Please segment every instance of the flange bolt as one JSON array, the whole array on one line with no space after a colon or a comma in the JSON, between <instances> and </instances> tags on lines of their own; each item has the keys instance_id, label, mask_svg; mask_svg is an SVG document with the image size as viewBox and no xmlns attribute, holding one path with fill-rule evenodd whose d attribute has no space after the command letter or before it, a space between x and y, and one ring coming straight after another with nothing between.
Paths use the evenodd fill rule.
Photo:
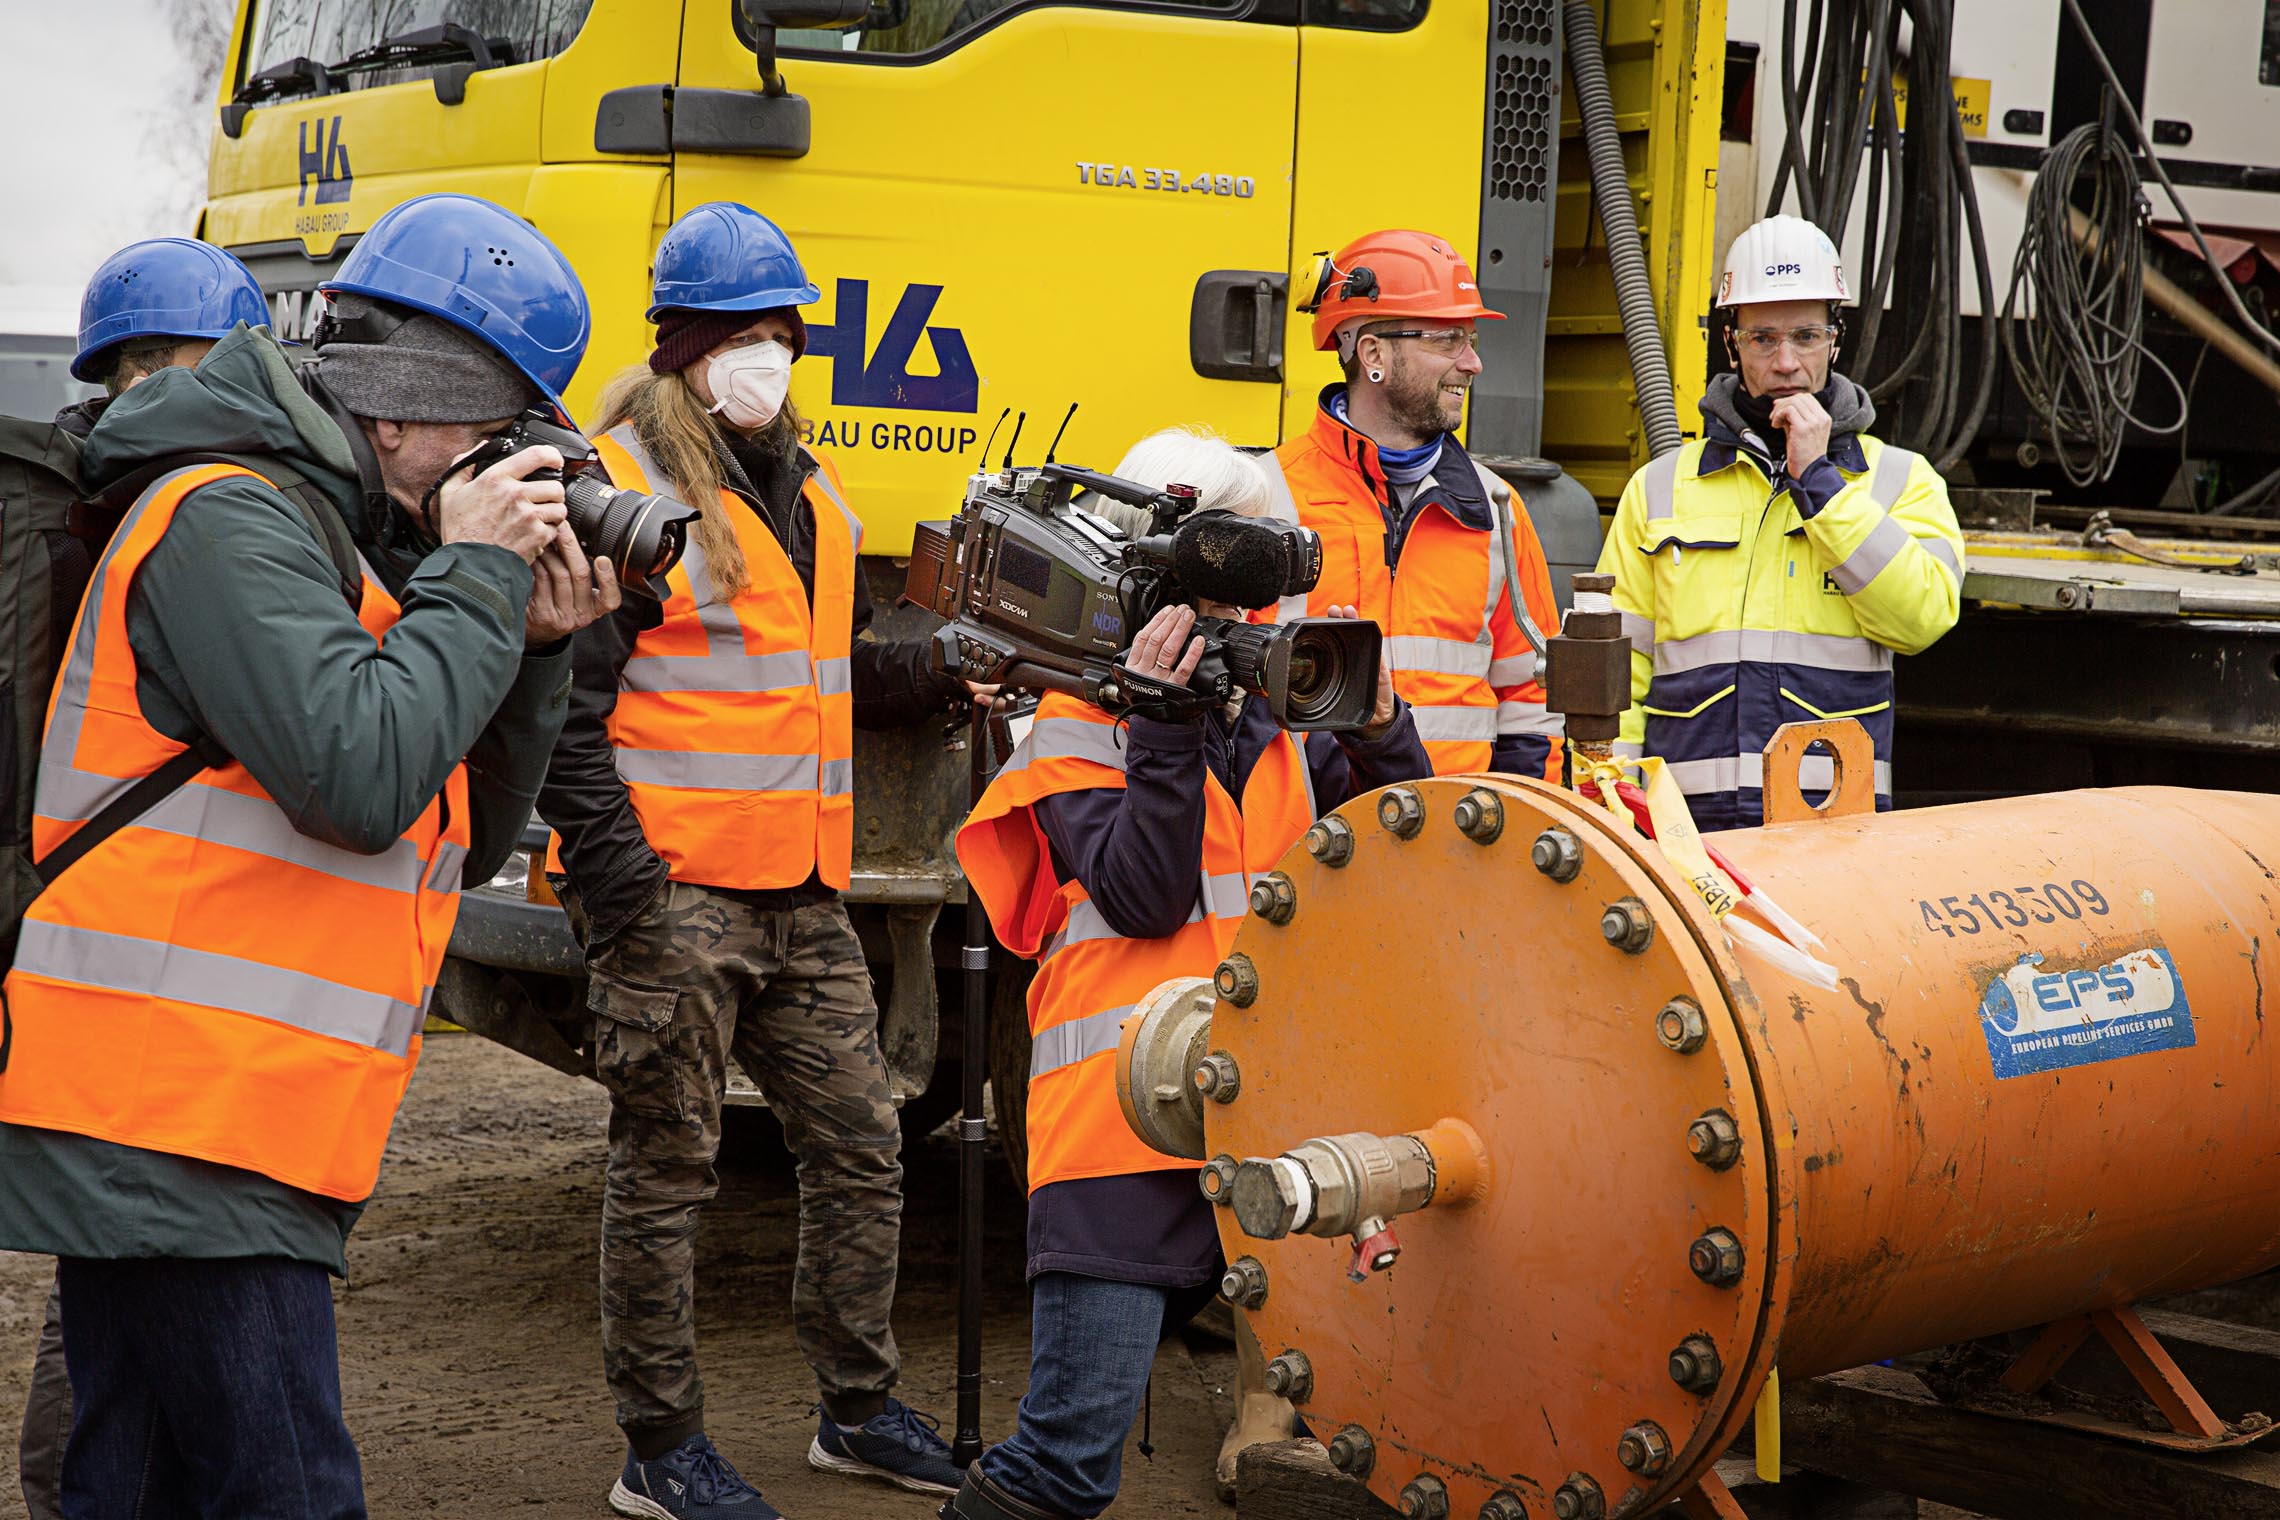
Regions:
<instances>
[{"instance_id":1,"label":"flange bolt","mask_svg":"<svg viewBox=\"0 0 2280 1520\"><path fill-rule=\"evenodd\" d=\"M1214 985L1220 998L1239 1008L1250 1006L1256 999L1260 989L1258 976L1254 965L1248 956L1238 952L1230 955L1220 963L1215 972Z\"/></svg>"},{"instance_id":2,"label":"flange bolt","mask_svg":"<svg viewBox=\"0 0 2280 1520\"><path fill-rule=\"evenodd\" d=\"M1573 880L1580 873L1582 862L1581 848L1576 836L1564 827L1550 827L1539 834L1531 846L1531 859L1536 868L1555 882L1564 884Z\"/></svg>"},{"instance_id":3,"label":"flange bolt","mask_svg":"<svg viewBox=\"0 0 2280 1520\"><path fill-rule=\"evenodd\" d=\"M1263 1265L1257 1258L1247 1255L1238 1258L1226 1268L1221 1281L1221 1293L1232 1303L1244 1309L1259 1309L1267 1301L1269 1289L1268 1275Z\"/></svg>"},{"instance_id":4,"label":"flange bolt","mask_svg":"<svg viewBox=\"0 0 2280 1520\"><path fill-rule=\"evenodd\" d=\"M1198 1189L1208 1201L1217 1206L1227 1206L1232 1202L1234 1181L1238 1170L1238 1163L1232 1156L1224 1153L1214 1157L1198 1170Z\"/></svg>"},{"instance_id":5,"label":"flange bolt","mask_svg":"<svg viewBox=\"0 0 2280 1520\"><path fill-rule=\"evenodd\" d=\"M1702 1334L1686 1337L1670 1354L1668 1366L1671 1378L1681 1389L1698 1394L1712 1392L1723 1377L1722 1360L1712 1340Z\"/></svg>"},{"instance_id":6,"label":"flange bolt","mask_svg":"<svg viewBox=\"0 0 2280 1520\"><path fill-rule=\"evenodd\" d=\"M1333 815L1319 820L1309 827L1304 837L1306 847L1314 859L1330 868L1343 867L1352 857L1355 845L1354 831L1344 819Z\"/></svg>"},{"instance_id":7,"label":"flange bolt","mask_svg":"<svg viewBox=\"0 0 2280 1520\"><path fill-rule=\"evenodd\" d=\"M1460 831L1476 842L1484 845L1494 842L1503 832L1505 820L1502 800L1495 793L1483 788L1474 788L1457 802L1452 810L1452 819Z\"/></svg>"},{"instance_id":8,"label":"flange bolt","mask_svg":"<svg viewBox=\"0 0 2280 1520\"><path fill-rule=\"evenodd\" d=\"M1233 1058L1225 1052L1212 1052L1201 1060L1191 1077L1198 1092L1215 1103L1224 1104L1232 1102L1239 1092L1241 1083L1239 1070Z\"/></svg>"},{"instance_id":9,"label":"flange bolt","mask_svg":"<svg viewBox=\"0 0 2280 1520\"><path fill-rule=\"evenodd\" d=\"M1656 1033L1659 1040L1673 1053L1690 1054L1701 1048L1707 1037L1707 1024L1702 1009L1692 999L1681 997L1672 1000L1663 1007L1656 1017Z\"/></svg>"},{"instance_id":10,"label":"flange bolt","mask_svg":"<svg viewBox=\"0 0 2280 1520\"><path fill-rule=\"evenodd\" d=\"M1646 950L1654 938L1654 927L1645 905L1634 897L1625 897L1608 905L1601 918L1601 932L1609 944L1629 954L1637 954Z\"/></svg>"},{"instance_id":11,"label":"flange bolt","mask_svg":"<svg viewBox=\"0 0 2280 1520\"><path fill-rule=\"evenodd\" d=\"M1688 1264L1693 1273L1706 1284L1721 1287L1731 1286L1741 1278L1744 1268L1743 1246L1733 1233L1721 1226L1709 1230L1693 1242L1689 1249Z\"/></svg>"},{"instance_id":12,"label":"flange bolt","mask_svg":"<svg viewBox=\"0 0 2280 1520\"><path fill-rule=\"evenodd\" d=\"M1266 1362L1264 1380L1268 1391L1295 1404L1305 1402L1313 1391L1314 1377L1309 1360L1302 1351L1288 1350Z\"/></svg>"},{"instance_id":13,"label":"flange bolt","mask_svg":"<svg viewBox=\"0 0 2280 1520\"><path fill-rule=\"evenodd\" d=\"M1399 1495L1400 1512L1405 1520L1445 1520L1449 1513L1447 1491L1441 1480L1430 1475L1419 1475L1404 1486Z\"/></svg>"},{"instance_id":14,"label":"flange bolt","mask_svg":"<svg viewBox=\"0 0 2280 1520\"><path fill-rule=\"evenodd\" d=\"M1554 1494L1553 1511L1556 1520L1603 1520L1605 1513L1604 1495L1598 1483L1586 1473L1572 1473Z\"/></svg>"},{"instance_id":15,"label":"flange bolt","mask_svg":"<svg viewBox=\"0 0 2280 1520\"><path fill-rule=\"evenodd\" d=\"M1295 885L1286 874L1277 871L1266 874L1253 884L1249 896L1251 912L1273 924L1280 925L1289 923L1297 911Z\"/></svg>"},{"instance_id":16,"label":"flange bolt","mask_svg":"<svg viewBox=\"0 0 2280 1520\"><path fill-rule=\"evenodd\" d=\"M1425 815L1421 797L1415 790L1407 787L1394 787L1381 794L1378 803L1378 815L1381 826L1398 838L1406 840L1415 837L1422 829Z\"/></svg>"},{"instance_id":17,"label":"flange bolt","mask_svg":"<svg viewBox=\"0 0 2280 1520\"><path fill-rule=\"evenodd\" d=\"M1500 1490L1482 1504L1478 1520L1528 1520L1524 1502L1515 1494L1508 1490Z\"/></svg>"},{"instance_id":18,"label":"flange bolt","mask_svg":"<svg viewBox=\"0 0 2280 1520\"><path fill-rule=\"evenodd\" d=\"M1653 1421L1641 1421L1624 1432L1618 1443L1618 1458L1625 1469L1640 1476L1649 1478L1659 1475L1667 1468L1672 1454L1669 1438L1661 1426Z\"/></svg>"},{"instance_id":19,"label":"flange bolt","mask_svg":"<svg viewBox=\"0 0 2280 1520\"><path fill-rule=\"evenodd\" d=\"M1366 1479L1374 1467L1375 1453L1373 1439L1359 1425L1347 1425L1339 1430L1328 1443L1328 1454L1334 1468L1356 1479Z\"/></svg>"},{"instance_id":20,"label":"flange bolt","mask_svg":"<svg viewBox=\"0 0 2280 1520\"><path fill-rule=\"evenodd\" d=\"M1733 1117L1721 1109L1711 1109L1691 1123L1687 1131L1687 1147L1693 1158L1715 1171L1727 1170L1739 1159L1742 1142L1740 1132Z\"/></svg>"}]
</instances>

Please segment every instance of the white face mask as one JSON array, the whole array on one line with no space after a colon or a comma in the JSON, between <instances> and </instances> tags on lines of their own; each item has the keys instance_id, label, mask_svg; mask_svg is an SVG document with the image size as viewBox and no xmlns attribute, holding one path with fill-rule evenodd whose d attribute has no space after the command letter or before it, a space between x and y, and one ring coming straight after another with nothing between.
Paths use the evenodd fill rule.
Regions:
<instances>
[{"instance_id":1,"label":"white face mask","mask_svg":"<svg viewBox=\"0 0 2280 1520\"><path fill-rule=\"evenodd\" d=\"M710 409L738 428L759 428L769 423L779 414L788 390L790 368L794 357L789 347L773 339L741 347L710 359L707 379L717 403Z\"/></svg>"}]
</instances>

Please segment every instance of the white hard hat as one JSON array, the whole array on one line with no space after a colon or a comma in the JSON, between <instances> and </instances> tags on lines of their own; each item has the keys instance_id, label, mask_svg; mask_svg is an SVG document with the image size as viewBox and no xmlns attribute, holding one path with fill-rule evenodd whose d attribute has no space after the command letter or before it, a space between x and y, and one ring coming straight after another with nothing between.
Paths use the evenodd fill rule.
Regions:
<instances>
[{"instance_id":1,"label":"white hard hat","mask_svg":"<svg viewBox=\"0 0 2280 1520\"><path fill-rule=\"evenodd\" d=\"M1816 299L1843 302L1851 299L1836 246L1821 228L1801 218L1778 214L1755 223L1738 235L1729 249L1714 305L1729 308L1749 303Z\"/></svg>"}]
</instances>

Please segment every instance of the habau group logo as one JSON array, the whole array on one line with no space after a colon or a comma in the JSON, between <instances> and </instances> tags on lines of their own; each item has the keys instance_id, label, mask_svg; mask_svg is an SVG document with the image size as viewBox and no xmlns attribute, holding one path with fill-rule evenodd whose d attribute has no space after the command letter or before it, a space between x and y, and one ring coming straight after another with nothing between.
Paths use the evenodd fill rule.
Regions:
<instances>
[{"instance_id":1,"label":"habau group logo","mask_svg":"<svg viewBox=\"0 0 2280 1520\"><path fill-rule=\"evenodd\" d=\"M350 198L354 178L342 133L343 116L333 115L329 124L321 117L299 123L299 205L308 205L311 182L315 181L315 202L320 205L344 202Z\"/></svg>"},{"instance_id":2,"label":"habau group logo","mask_svg":"<svg viewBox=\"0 0 2280 1520\"><path fill-rule=\"evenodd\" d=\"M979 377L961 329L927 325L945 287L929 283L906 286L874 350L869 347L869 280L841 278L835 282L835 320L830 325L810 324L808 353L833 360L832 405L838 406L973 413L979 411ZM908 371L922 335L930 342L939 371L933 376L914 376Z\"/></svg>"},{"instance_id":3,"label":"habau group logo","mask_svg":"<svg viewBox=\"0 0 2280 1520\"><path fill-rule=\"evenodd\" d=\"M961 329L928 323L945 288L932 283L905 286L874 350L869 341L870 281L844 278L835 281L833 323L809 325L808 354L832 361L830 402L833 407L972 414L979 410L979 375ZM887 452L963 454L975 445L979 433L971 424L886 422L825 414L811 419L809 441L819 446ZM913 376L910 369L922 336L933 351L937 373Z\"/></svg>"}]
</instances>

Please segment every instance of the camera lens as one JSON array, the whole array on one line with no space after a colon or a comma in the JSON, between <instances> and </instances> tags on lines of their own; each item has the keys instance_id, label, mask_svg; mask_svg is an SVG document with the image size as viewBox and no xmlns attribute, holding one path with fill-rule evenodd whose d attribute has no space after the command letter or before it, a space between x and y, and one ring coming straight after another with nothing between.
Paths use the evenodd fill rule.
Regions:
<instances>
[{"instance_id":1,"label":"camera lens","mask_svg":"<svg viewBox=\"0 0 2280 1520\"><path fill-rule=\"evenodd\" d=\"M700 514L671 497L611 487L591 474L580 473L565 481L565 506L569 527L589 557L609 557L625 589L661 601L667 593L664 578L685 552L688 527Z\"/></svg>"}]
</instances>

